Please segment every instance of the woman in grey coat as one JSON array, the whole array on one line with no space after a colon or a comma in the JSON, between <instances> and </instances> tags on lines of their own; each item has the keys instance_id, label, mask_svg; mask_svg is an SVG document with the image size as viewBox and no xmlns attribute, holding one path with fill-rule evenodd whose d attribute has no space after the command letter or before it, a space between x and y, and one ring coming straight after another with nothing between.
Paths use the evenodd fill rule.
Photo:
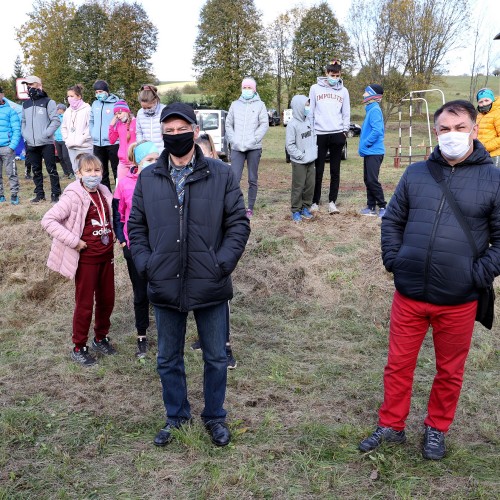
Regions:
<instances>
[{"instance_id":1,"label":"woman in grey coat","mask_svg":"<svg viewBox=\"0 0 500 500\"><path fill-rule=\"evenodd\" d=\"M226 121L226 134L231 147L231 163L237 178L240 182L245 161L247 161L249 187L248 192L246 213L248 218L253 217L253 210L256 199L258 186L258 168L262 152L262 140L269 127L269 120L265 104L260 98L256 90L256 81L250 77L245 77L242 82L242 95L231 104Z\"/></svg>"}]
</instances>

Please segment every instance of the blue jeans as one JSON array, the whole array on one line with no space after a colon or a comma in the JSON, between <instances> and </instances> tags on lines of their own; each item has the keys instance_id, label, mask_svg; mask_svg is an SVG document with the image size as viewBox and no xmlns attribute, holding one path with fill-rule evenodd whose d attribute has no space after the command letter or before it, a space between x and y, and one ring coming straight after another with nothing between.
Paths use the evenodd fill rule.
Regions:
<instances>
[{"instance_id":1,"label":"blue jeans","mask_svg":"<svg viewBox=\"0 0 500 500\"><path fill-rule=\"evenodd\" d=\"M155 307L155 313L158 335L158 347L157 368L162 384L163 398L167 416L167 423L175 425L191 418L190 407L187 395L187 387L184 362L184 353L187 313L172 309ZM227 378L227 358L225 346L228 327L227 301L217 305L199 309L193 311L196 322L204 360L204 379L203 386L205 406L200 418L205 422L214 421L224 422L226 416L226 412L223 407L225 397Z\"/></svg>"}]
</instances>

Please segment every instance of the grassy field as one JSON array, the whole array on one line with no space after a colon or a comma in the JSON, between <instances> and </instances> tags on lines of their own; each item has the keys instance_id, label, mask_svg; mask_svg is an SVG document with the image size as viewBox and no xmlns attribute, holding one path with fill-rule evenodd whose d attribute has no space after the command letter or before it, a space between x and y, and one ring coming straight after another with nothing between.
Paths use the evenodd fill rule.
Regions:
<instances>
[{"instance_id":1,"label":"grassy field","mask_svg":"<svg viewBox=\"0 0 500 500\"><path fill-rule=\"evenodd\" d=\"M118 247L115 252L117 298L110 335L118 350L117 356L101 360L97 368L85 369L69 360L74 285L44 267L51 242L40 226L40 220L49 205L29 206L33 184L22 180L21 206L0 205L0 499L244 499L255 498L278 499L498 499L499 483L499 317L491 332L477 325L467 366L465 381L456 418L447 438L449 455L439 463L422 460L420 446L429 390L435 372L431 338L426 339L418 362L406 446L386 447L365 455L357 450L357 442L373 429L382 395L382 377L387 351L387 336L393 281L380 262L380 220L357 215L366 202L360 161L356 154L358 138L349 140L349 160L342 163L339 216L329 216L323 208L311 223L292 224L289 211L290 167L284 160L284 127L274 127L267 133L260 170L260 188L248 247L234 275L235 294L231 319L234 351L239 367L229 373L226 407L234 440L225 450L212 447L198 417L203 406L201 354L186 350L189 393L195 422L164 449L156 449L151 441L164 420L160 383L155 370L154 350L144 363L136 362L131 291L125 263ZM401 174L388 156L380 176L389 199ZM189 321L188 343L195 338L194 322ZM155 336L154 320L149 335Z\"/></svg>"}]
</instances>

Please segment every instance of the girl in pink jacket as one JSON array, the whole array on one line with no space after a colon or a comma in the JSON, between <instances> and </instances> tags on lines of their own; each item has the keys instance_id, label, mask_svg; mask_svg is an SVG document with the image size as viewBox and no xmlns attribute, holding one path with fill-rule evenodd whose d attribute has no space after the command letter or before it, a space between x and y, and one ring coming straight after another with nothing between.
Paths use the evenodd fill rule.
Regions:
<instances>
[{"instance_id":1,"label":"girl in pink jacket","mask_svg":"<svg viewBox=\"0 0 500 500\"><path fill-rule=\"evenodd\" d=\"M128 105L125 100L118 100L114 106L114 117L110 123L108 132L110 143L115 144L119 139L119 147L118 154L119 162L117 172L117 183L125 177L134 163L129 160L128 155L128 149L131 144L136 142L136 119L132 114Z\"/></svg>"},{"instance_id":2,"label":"girl in pink jacket","mask_svg":"<svg viewBox=\"0 0 500 500\"><path fill-rule=\"evenodd\" d=\"M132 199L138 176L141 170L156 161L159 155L157 148L153 142L145 141L132 144L129 149L129 160L134 165L126 177L121 180L115 190L113 202L113 225L117 239L122 247L132 285L135 322L137 333L137 346L136 357L141 358L146 356L148 345L146 333L149 323L149 301L147 295L147 281L140 277L135 267L131 254L127 228L127 224L132 206Z\"/></svg>"},{"instance_id":3,"label":"girl in pink jacket","mask_svg":"<svg viewBox=\"0 0 500 500\"><path fill-rule=\"evenodd\" d=\"M91 346L93 350L101 354L110 355L116 353L107 336L110 328L110 317L113 310L115 297L114 282L113 237L111 222L112 211L111 206L112 196L108 188L101 184L102 176L102 165L99 159L91 154L82 154L78 158L77 180L68 185L59 200L44 216L41 222L42 226L53 239L52 245L47 264L49 268L71 279L75 278L75 307L73 317L73 333L72 338L74 345L71 355L73 360L85 366L93 365L97 361L88 351L87 343L95 300L94 337Z\"/></svg>"}]
</instances>

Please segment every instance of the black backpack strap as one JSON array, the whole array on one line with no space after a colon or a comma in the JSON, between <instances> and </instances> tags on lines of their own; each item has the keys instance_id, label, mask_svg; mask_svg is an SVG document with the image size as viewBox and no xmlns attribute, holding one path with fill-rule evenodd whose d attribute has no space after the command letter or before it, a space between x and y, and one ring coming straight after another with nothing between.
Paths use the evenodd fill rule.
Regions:
<instances>
[{"instance_id":1,"label":"black backpack strap","mask_svg":"<svg viewBox=\"0 0 500 500\"><path fill-rule=\"evenodd\" d=\"M431 161L427 161L426 164L432 176L442 190L448 203L468 240L474 254L474 258L477 259L479 255L478 250L473 238L470 228L461 211L443 176L442 169L437 163Z\"/></svg>"}]
</instances>

